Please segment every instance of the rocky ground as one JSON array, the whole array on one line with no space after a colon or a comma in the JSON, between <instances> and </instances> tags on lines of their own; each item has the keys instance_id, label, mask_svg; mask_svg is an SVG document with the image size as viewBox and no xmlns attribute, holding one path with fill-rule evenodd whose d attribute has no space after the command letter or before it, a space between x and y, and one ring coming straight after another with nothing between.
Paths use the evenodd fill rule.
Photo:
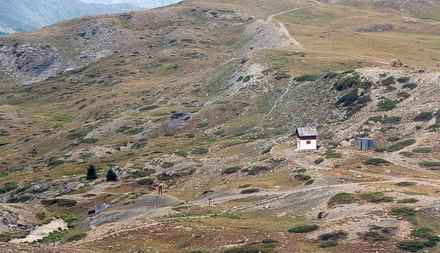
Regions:
<instances>
[{"instance_id":1,"label":"rocky ground","mask_svg":"<svg viewBox=\"0 0 440 253\"><path fill-rule=\"evenodd\" d=\"M384 43L365 43L369 41L393 41L400 46L400 38L414 33L426 43L439 37L435 21L410 16L416 23L403 22L394 10L384 16L382 8L361 12L349 2L346 7L325 1L262 1L257 5L247 1L189 1L156 10L69 21L37 32L0 38L0 248L2 252L202 252L436 252L440 222L437 212L439 207L440 157L439 129L440 115L439 88L440 74L433 62L439 48L429 48L432 57L427 59L418 44L406 43L407 50L397 54ZM297 126L316 126L320 134L320 149L315 152L297 152L293 131ZM325 29L359 40L364 44L352 55L339 49L324 51L329 45L340 45ZM378 142L374 151L362 152L353 147L353 140L368 135ZM88 180L85 173L90 165L97 167L97 180ZM118 181L105 180L109 167L117 174ZM378 20L366 22L377 16L394 26L378 26ZM163 184L164 194L159 196L155 187ZM429 36L420 27L432 29ZM420 52L420 57L409 54L414 50ZM319 40L311 37L321 34Z\"/></svg>"}]
</instances>

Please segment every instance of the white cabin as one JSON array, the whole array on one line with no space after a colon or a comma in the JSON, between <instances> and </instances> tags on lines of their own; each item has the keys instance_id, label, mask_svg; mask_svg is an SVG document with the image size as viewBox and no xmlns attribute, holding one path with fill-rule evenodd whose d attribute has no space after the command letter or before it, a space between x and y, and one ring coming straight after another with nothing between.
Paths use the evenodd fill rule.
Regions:
<instances>
[{"instance_id":1,"label":"white cabin","mask_svg":"<svg viewBox=\"0 0 440 253\"><path fill-rule=\"evenodd\" d=\"M297 128L296 132L297 138L297 150L300 151L304 151L317 150L318 148L317 139L318 141L318 133L316 128L308 127L303 127L301 128Z\"/></svg>"}]
</instances>

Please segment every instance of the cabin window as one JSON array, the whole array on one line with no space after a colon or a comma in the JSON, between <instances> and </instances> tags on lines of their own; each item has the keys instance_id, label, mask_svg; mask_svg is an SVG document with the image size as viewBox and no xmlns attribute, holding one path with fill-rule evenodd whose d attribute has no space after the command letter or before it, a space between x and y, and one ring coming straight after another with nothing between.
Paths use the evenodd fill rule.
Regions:
<instances>
[{"instance_id":1,"label":"cabin window","mask_svg":"<svg viewBox=\"0 0 440 253\"><path fill-rule=\"evenodd\" d=\"M307 143L305 144L310 145L311 143L311 141L309 140L305 142Z\"/></svg>"}]
</instances>

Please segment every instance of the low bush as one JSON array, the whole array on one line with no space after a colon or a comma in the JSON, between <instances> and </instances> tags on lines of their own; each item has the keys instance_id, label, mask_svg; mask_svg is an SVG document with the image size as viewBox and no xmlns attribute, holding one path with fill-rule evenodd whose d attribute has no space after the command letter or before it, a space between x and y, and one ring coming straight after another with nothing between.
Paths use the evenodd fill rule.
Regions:
<instances>
[{"instance_id":1,"label":"low bush","mask_svg":"<svg viewBox=\"0 0 440 253\"><path fill-rule=\"evenodd\" d=\"M416 185L416 184L415 182L404 181L396 183L397 186L403 187L407 187Z\"/></svg>"},{"instance_id":2,"label":"low bush","mask_svg":"<svg viewBox=\"0 0 440 253\"><path fill-rule=\"evenodd\" d=\"M257 188L246 188L248 189L244 189L239 192L242 194L249 194L258 193L260 190Z\"/></svg>"},{"instance_id":3,"label":"low bush","mask_svg":"<svg viewBox=\"0 0 440 253\"><path fill-rule=\"evenodd\" d=\"M434 168L440 168L440 161L423 161L419 163L420 166L433 169Z\"/></svg>"},{"instance_id":4,"label":"low bush","mask_svg":"<svg viewBox=\"0 0 440 253\"><path fill-rule=\"evenodd\" d=\"M391 145L386 148L386 151L391 152L399 151L400 150L407 147L412 145L416 143L416 140L414 139L406 139L408 140L403 140L395 143Z\"/></svg>"},{"instance_id":5,"label":"low bush","mask_svg":"<svg viewBox=\"0 0 440 253\"><path fill-rule=\"evenodd\" d=\"M415 198L407 198L399 200L396 202L399 203L405 204L405 203L409 204L418 202L419 200Z\"/></svg>"},{"instance_id":6,"label":"low bush","mask_svg":"<svg viewBox=\"0 0 440 253\"><path fill-rule=\"evenodd\" d=\"M14 190L18 188L18 184L14 181L9 182L5 183L1 188L0 186L0 194L9 192Z\"/></svg>"},{"instance_id":7,"label":"low bush","mask_svg":"<svg viewBox=\"0 0 440 253\"><path fill-rule=\"evenodd\" d=\"M113 182L118 181L118 177L116 173L113 169L110 168L107 172L106 176L106 180L109 182Z\"/></svg>"},{"instance_id":8,"label":"low bush","mask_svg":"<svg viewBox=\"0 0 440 253\"><path fill-rule=\"evenodd\" d=\"M315 160L314 163L316 165L318 165L322 163L322 161L323 163L325 159L323 158L319 158Z\"/></svg>"},{"instance_id":9,"label":"low bush","mask_svg":"<svg viewBox=\"0 0 440 253\"><path fill-rule=\"evenodd\" d=\"M320 77L320 75L319 75L307 74L309 75L305 75L299 76L294 78L294 80L300 82L311 81L315 81L319 79Z\"/></svg>"},{"instance_id":10,"label":"low bush","mask_svg":"<svg viewBox=\"0 0 440 253\"><path fill-rule=\"evenodd\" d=\"M351 88L356 87L361 85L361 83L360 76L357 74L353 74L348 76L347 76L339 80L334 84L334 88L338 91L342 91Z\"/></svg>"},{"instance_id":11,"label":"low bush","mask_svg":"<svg viewBox=\"0 0 440 253\"><path fill-rule=\"evenodd\" d=\"M396 125L401 123L401 117L395 116L390 116L388 117L389 116L385 117L384 118L382 122L385 124L392 124Z\"/></svg>"},{"instance_id":12,"label":"low bush","mask_svg":"<svg viewBox=\"0 0 440 253\"><path fill-rule=\"evenodd\" d=\"M191 150L191 154L195 155L199 155L206 154L210 151L207 148L203 147L196 147Z\"/></svg>"},{"instance_id":13,"label":"low bush","mask_svg":"<svg viewBox=\"0 0 440 253\"><path fill-rule=\"evenodd\" d=\"M394 77L392 76L390 76L386 78L381 81L381 85L385 86L389 86L395 84L395 80L396 81Z\"/></svg>"},{"instance_id":14,"label":"low bush","mask_svg":"<svg viewBox=\"0 0 440 253\"><path fill-rule=\"evenodd\" d=\"M406 83L410 81L410 77L404 76L405 77L401 77L397 78L397 82L402 83Z\"/></svg>"},{"instance_id":15,"label":"low bush","mask_svg":"<svg viewBox=\"0 0 440 253\"><path fill-rule=\"evenodd\" d=\"M392 209L391 210L391 215L405 219L411 222L415 222L415 217L417 212L414 208L408 207L396 207Z\"/></svg>"},{"instance_id":16,"label":"low bush","mask_svg":"<svg viewBox=\"0 0 440 253\"><path fill-rule=\"evenodd\" d=\"M397 247L402 250L413 252L416 252L421 250L425 248L425 245L423 241L417 240L404 240L406 241L401 241L397 243Z\"/></svg>"},{"instance_id":17,"label":"low bush","mask_svg":"<svg viewBox=\"0 0 440 253\"><path fill-rule=\"evenodd\" d=\"M289 228L288 231L290 233L308 233L316 230L320 227L319 226L314 224L312 225L305 225Z\"/></svg>"},{"instance_id":18,"label":"low bush","mask_svg":"<svg viewBox=\"0 0 440 253\"><path fill-rule=\"evenodd\" d=\"M431 120L434 116L434 112L430 111L431 112L422 112L417 115L414 119L415 122L426 122Z\"/></svg>"},{"instance_id":19,"label":"low bush","mask_svg":"<svg viewBox=\"0 0 440 253\"><path fill-rule=\"evenodd\" d=\"M330 198L330 199L328 202L328 206L333 207L331 206L346 204L350 204L355 203L357 199L356 199L354 195L350 193L340 192L342 193L339 193Z\"/></svg>"},{"instance_id":20,"label":"low bush","mask_svg":"<svg viewBox=\"0 0 440 253\"><path fill-rule=\"evenodd\" d=\"M388 165L392 164L390 162L381 158L371 158L363 162L366 165L372 165L377 166Z\"/></svg>"},{"instance_id":21,"label":"low bush","mask_svg":"<svg viewBox=\"0 0 440 253\"><path fill-rule=\"evenodd\" d=\"M79 240L83 238L87 235L82 229L72 228L74 229L70 229L61 231L52 232L46 237L38 241L38 243L42 243L45 244L58 242L63 243L65 243Z\"/></svg>"},{"instance_id":22,"label":"low bush","mask_svg":"<svg viewBox=\"0 0 440 253\"><path fill-rule=\"evenodd\" d=\"M406 83L408 84L404 84L402 87L402 88L407 89L412 89L410 90L417 88L418 85L415 83Z\"/></svg>"},{"instance_id":23,"label":"low bush","mask_svg":"<svg viewBox=\"0 0 440 253\"><path fill-rule=\"evenodd\" d=\"M382 98L377 105L378 111L388 111L392 110L397 107L398 102L387 98Z\"/></svg>"},{"instance_id":24,"label":"low bush","mask_svg":"<svg viewBox=\"0 0 440 253\"><path fill-rule=\"evenodd\" d=\"M241 167L237 166L232 166L234 167L229 167L221 171L223 172L220 174L225 175L232 174L236 173L241 170Z\"/></svg>"},{"instance_id":25,"label":"low bush","mask_svg":"<svg viewBox=\"0 0 440 253\"><path fill-rule=\"evenodd\" d=\"M373 203L380 203L393 202L394 200L394 198L387 196L385 196L383 192L370 192L368 193L364 193L360 195L360 198L368 202Z\"/></svg>"},{"instance_id":26,"label":"low bush","mask_svg":"<svg viewBox=\"0 0 440 253\"><path fill-rule=\"evenodd\" d=\"M424 154L430 153L432 152L432 148L428 147L420 147L415 149L411 152L417 153Z\"/></svg>"},{"instance_id":27,"label":"low bush","mask_svg":"<svg viewBox=\"0 0 440 253\"><path fill-rule=\"evenodd\" d=\"M294 176L296 180L301 181L308 181L312 179L311 176L304 174L297 174Z\"/></svg>"}]
</instances>

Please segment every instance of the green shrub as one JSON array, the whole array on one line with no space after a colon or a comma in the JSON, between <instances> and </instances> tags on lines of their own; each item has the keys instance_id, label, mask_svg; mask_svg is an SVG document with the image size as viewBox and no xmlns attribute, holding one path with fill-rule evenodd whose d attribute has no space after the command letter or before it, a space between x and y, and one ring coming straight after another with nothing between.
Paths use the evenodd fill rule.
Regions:
<instances>
[{"instance_id":1,"label":"green shrub","mask_svg":"<svg viewBox=\"0 0 440 253\"><path fill-rule=\"evenodd\" d=\"M94 165L90 165L87 169L87 173L86 178L88 181L92 181L97 179L98 178L97 173L96 167Z\"/></svg>"},{"instance_id":2,"label":"green shrub","mask_svg":"<svg viewBox=\"0 0 440 253\"><path fill-rule=\"evenodd\" d=\"M318 165L322 163L322 161L323 163L325 159L323 158L319 158L315 160L314 163L316 165Z\"/></svg>"},{"instance_id":3,"label":"green shrub","mask_svg":"<svg viewBox=\"0 0 440 253\"><path fill-rule=\"evenodd\" d=\"M377 105L378 111L388 111L392 110L397 107L398 102L387 98L382 98Z\"/></svg>"},{"instance_id":4,"label":"green shrub","mask_svg":"<svg viewBox=\"0 0 440 253\"><path fill-rule=\"evenodd\" d=\"M396 81L394 77L392 76L390 76L386 78L381 81L381 85L385 86L389 86L396 83L394 82Z\"/></svg>"},{"instance_id":5,"label":"green shrub","mask_svg":"<svg viewBox=\"0 0 440 253\"><path fill-rule=\"evenodd\" d=\"M406 204L415 203L419 201L419 200L415 198L406 198L404 199L398 200L397 203L401 203L403 204L408 203Z\"/></svg>"},{"instance_id":6,"label":"green shrub","mask_svg":"<svg viewBox=\"0 0 440 253\"><path fill-rule=\"evenodd\" d=\"M403 187L407 187L416 185L416 184L415 182L404 181L396 183L397 186Z\"/></svg>"},{"instance_id":7,"label":"green shrub","mask_svg":"<svg viewBox=\"0 0 440 253\"><path fill-rule=\"evenodd\" d=\"M300 82L311 81L315 81L319 79L320 77L321 76L317 75L307 74L309 75L305 75L299 76L294 78L294 80Z\"/></svg>"},{"instance_id":8,"label":"green shrub","mask_svg":"<svg viewBox=\"0 0 440 253\"><path fill-rule=\"evenodd\" d=\"M336 241L329 240L331 241L320 241L319 247L324 248L334 247L338 245L338 242Z\"/></svg>"},{"instance_id":9,"label":"green shrub","mask_svg":"<svg viewBox=\"0 0 440 253\"><path fill-rule=\"evenodd\" d=\"M196 147L191 150L191 154L199 155L206 154L210 151L207 148L203 147Z\"/></svg>"},{"instance_id":10,"label":"green shrub","mask_svg":"<svg viewBox=\"0 0 440 253\"><path fill-rule=\"evenodd\" d=\"M188 155L186 151L182 150L176 150L174 153L179 156L183 157L187 157Z\"/></svg>"},{"instance_id":11,"label":"green shrub","mask_svg":"<svg viewBox=\"0 0 440 253\"><path fill-rule=\"evenodd\" d=\"M415 252L419 251L425 248L425 245L423 241L415 240L404 240L406 241L402 241L398 242L397 246L398 248L406 251Z\"/></svg>"},{"instance_id":12,"label":"green shrub","mask_svg":"<svg viewBox=\"0 0 440 253\"><path fill-rule=\"evenodd\" d=\"M371 117L367 120L368 122L381 123L383 122L383 118L385 117L382 116L373 116Z\"/></svg>"},{"instance_id":13,"label":"green shrub","mask_svg":"<svg viewBox=\"0 0 440 253\"><path fill-rule=\"evenodd\" d=\"M332 206L344 204L351 204L357 201L353 194L349 193L342 192L335 195L328 201L328 206Z\"/></svg>"},{"instance_id":14,"label":"green shrub","mask_svg":"<svg viewBox=\"0 0 440 253\"><path fill-rule=\"evenodd\" d=\"M18 184L14 181L9 182L5 183L1 188L0 186L0 194L9 192L14 190L18 188Z\"/></svg>"},{"instance_id":15,"label":"green shrub","mask_svg":"<svg viewBox=\"0 0 440 253\"><path fill-rule=\"evenodd\" d=\"M342 230L338 231L322 234L317 238L320 240L320 247L323 248L332 247L337 245L339 240L344 239L346 238L348 234L344 231L340 231Z\"/></svg>"},{"instance_id":16,"label":"green shrub","mask_svg":"<svg viewBox=\"0 0 440 253\"><path fill-rule=\"evenodd\" d=\"M334 88L339 91L342 91L351 88L356 87L361 85L361 83L360 76L357 74L352 74L354 75L347 76L339 80L334 84Z\"/></svg>"},{"instance_id":17,"label":"green shrub","mask_svg":"<svg viewBox=\"0 0 440 253\"><path fill-rule=\"evenodd\" d=\"M414 119L414 121L419 122L425 122L429 121L434 117L434 113L431 111L429 112L422 112L417 115Z\"/></svg>"},{"instance_id":18,"label":"green shrub","mask_svg":"<svg viewBox=\"0 0 440 253\"><path fill-rule=\"evenodd\" d=\"M391 145L386 148L386 151L391 152L399 151L400 150L407 147L412 145L416 143L416 140L412 139L409 139L401 141L395 143Z\"/></svg>"},{"instance_id":19,"label":"green shrub","mask_svg":"<svg viewBox=\"0 0 440 253\"><path fill-rule=\"evenodd\" d=\"M308 181L312 179L311 176L303 174L297 174L294 176L296 180L301 181Z\"/></svg>"},{"instance_id":20,"label":"green shrub","mask_svg":"<svg viewBox=\"0 0 440 253\"><path fill-rule=\"evenodd\" d=\"M423 161L419 163L420 166L429 168L433 169L434 168L439 168L440 166L440 161Z\"/></svg>"},{"instance_id":21,"label":"green shrub","mask_svg":"<svg viewBox=\"0 0 440 253\"><path fill-rule=\"evenodd\" d=\"M360 198L368 202L373 203L378 203L393 202L394 200L394 198L387 196L385 196L383 192L367 192L369 193L364 193L360 195Z\"/></svg>"},{"instance_id":22,"label":"green shrub","mask_svg":"<svg viewBox=\"0 0 440 253\"><path fill-rule=\"evenodd\" d=\"M415 149L411 152L425 154L430 153L432 152L432 148L428 147L420 147Z\"/></svg>"},{"instance_id":23,"label":"green shrub","mask_svg":"<svg viewBox=\"0 0 440 253\"><path fill-rule=\"evenodd\" d=\"M426 227L422 227L420 228L416 228L412 233L412 235L417 237L420 238L429 238L435 235L434 231L431 229Z\"/></svg>"},{"instance_id":24,"label":"green shrub","mask_svg":"<svg viewBox=\"0 0 440 253\"><path fill-rule=\"evenodd\" d=\"M398 217L403 218L411 222L415 222L415 217L416 213L417 213L415 209L410 207L396 207L391 210L391 214L394 216Z\"/></svg>"},{"instance_id":25,"label":"green shrub","mask_svg":"<svg viewBox=\"0 0 440 253\"><path fill-rule=\"evenodd\" d=\"M232 166L234 167L230 167L223 170L221 174L224 175L226 175L236 173L241 170L241 167L237 166Z\"/></svg>"},{"instance_id":26,"label":"green shrub","mask_svg":"<svg viewBox=\"0 0 440 253\"><path fill-rule=\"evenodd\" d=\"M330 149L326 151L325 156L328 159L338 159L342 158L342 154L341 153L337 153L335 150L331 149Z\"/></svg>"},{"instance_id":27,"label":"green shrub","mask_svg":"<svg viewBox=\"0 0 440 253\"><path fill-rule=\"evenodd\" d=\"M407 83L406 85L405 83L402 87L405 89L412 89L410 90L417 88L418 85L415 83Z\"/></svg>"},{"instance_id":28,"label":"green shrub","mask_svg":"<svg viewBox=\"0 0 440 253\"><path fill-rule=\"evenodd\" d=\"M378 166L384 165L388 165L392 164L388 161L381 158L371 158L363 162L366 165L371 165Z\"/></svg>"},{"instance_id":29,"label":"green shrub","mask_svg":"<svg viewBox=\"0 0 440 253\"><path fill-rule=\"evenodd\" d=\"M106 176L106 180L109 182L113 182L118 181L118 177L114 170L110 168L107 172Z\"/></svg>"},{"instance_id":30,"label":"green shrub","mask_svg":"<svg viewBox=\"0 0 440 253\"><path fill-rule=\"evenodd\" d=\"M402 83L407 83L410 79L410 77L404 76L405 77L401 77L397 78L397 82Z\"/></svg>"},{"instance_id":31,"label":"green shrub","mask_svg":"<svg viewBox=\"0 0 440 253\"><path fill-rule=\"evenodd\" d=\"M305 225L289 228L288 231L290 233L308 233L316 230L320 227L319 226L314 224L312 225Z\"/></svg>"},{"instance_id":32,"label":"green shrub","mask_svg":"<svg viewBox=\"0 0 440 253\"><path fill-rule=\"evenodd\" d=\"M246 188L248 189L244 189L239 192L242 194L251 194L256 193L260 191L258 188Z\"/></svg>"},{"instance_id":33,"label":"green shrub","mask_svg":"<svg viewBox=\"0 0 440 253\"><path fill-rule=\"evenodd\" d=\"M58 242L63 243L65 243L79 240L83 238L87 235L82 229L72 228L74 229L70 229L61 231L52 232L46 237L38 241L38 243L42 243L45 244Z\"/></svg>"},{"instance_id":34,"label":"green shrub","mask_svg":"<svg viewBox=\"0 0 440 253\"><path fill-rule=\"evenodd\" d=\"M382 122L385 124L392 124L396 125L401 123L401 117L396 116L392 116L388 117L389 116L385 117L384 118Z\"/></svg>"}]
</instances>

